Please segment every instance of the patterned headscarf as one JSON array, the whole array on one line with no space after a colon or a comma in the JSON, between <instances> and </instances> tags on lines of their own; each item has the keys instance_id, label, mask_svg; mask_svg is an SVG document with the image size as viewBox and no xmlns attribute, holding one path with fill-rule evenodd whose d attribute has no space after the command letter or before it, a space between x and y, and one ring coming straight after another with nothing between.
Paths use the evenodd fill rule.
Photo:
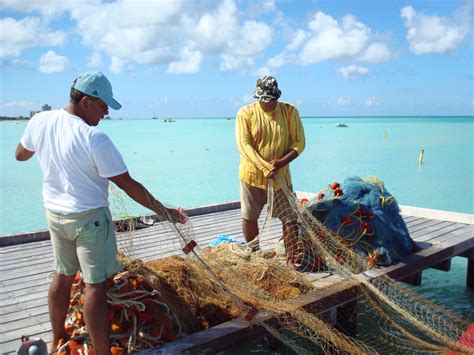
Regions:
<instances>
[{"instance_id":1,"label":"patterned headscarf","mask_svg":"<svg viewBox=\"0 0 474 355\"><path fill-rule=\"evenodd\" d=\"M258 78L256 85L256 89L253 95L254 98L261 102L268 102L272 100L277 99L281 96L281 92L278 88L278 84L276 79L271 76L265 76L259 79Z\"/></svg>"}]
</instances>

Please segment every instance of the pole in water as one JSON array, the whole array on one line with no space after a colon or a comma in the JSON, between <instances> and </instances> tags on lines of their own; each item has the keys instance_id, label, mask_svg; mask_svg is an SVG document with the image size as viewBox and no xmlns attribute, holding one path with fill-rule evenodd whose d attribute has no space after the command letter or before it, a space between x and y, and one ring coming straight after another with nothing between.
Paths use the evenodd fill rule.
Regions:
<instances>
[{"instance_id":1,"label":"pole in water","mask_svg":"<svg viewBox=\"0 0 474 355\"><path fill-rule=\"evenodd\" d=\"M388 135L386 131L384 133L384 139L387 139Z\"/></svg>"},{"instance_id":2,"label":"pole in water","mask_svg":"<svg viewBox=\"0 0 474 355\"><path fill-rule=\"evenodd\" d=\"M420 152L418 164L421 165L423 164L424 152L423 148Z\"/></svg>"}]
</instances>

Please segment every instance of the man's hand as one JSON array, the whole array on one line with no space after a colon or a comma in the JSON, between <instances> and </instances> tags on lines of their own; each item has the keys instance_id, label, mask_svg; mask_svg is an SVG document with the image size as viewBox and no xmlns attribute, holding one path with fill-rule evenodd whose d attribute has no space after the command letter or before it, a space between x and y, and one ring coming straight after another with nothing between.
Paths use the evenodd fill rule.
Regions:
<instances>
[{"instance_id":1,"label":"man's hand","mask_svg":"<svg viewBox=\"0 0 474 355\"><path fill-rule=\"evenodd\" d=\"M276 169L272 169L274 170L271 170L269 174L267 175L266 176L267 179L276 179L277 173Z\"/></svg>"},{"instance_id":2,"label":"man's hand","mask_svg":"<svg viewBox=\"0 0 474 355\"><path fill-rule=\"evenodd\" d=\"M281 159L277 159L272 161L271 162L272 166L273 164L274 170L275 171L276 171L280 169L286 165L284 161Z\"/></svg>"},{"instance_id":3,"label":"man's hand","mask_svg":"<svg viewBox=\"0 0 474 355\"><path fill-rule=\"evenodd\" d=\"M184 209L180 207L175 209L171 208L167 208L166 214L170 222L174 223L178 223L185 224L188 220L189 219L184 213Z\"/></svg>"}]
</instances>

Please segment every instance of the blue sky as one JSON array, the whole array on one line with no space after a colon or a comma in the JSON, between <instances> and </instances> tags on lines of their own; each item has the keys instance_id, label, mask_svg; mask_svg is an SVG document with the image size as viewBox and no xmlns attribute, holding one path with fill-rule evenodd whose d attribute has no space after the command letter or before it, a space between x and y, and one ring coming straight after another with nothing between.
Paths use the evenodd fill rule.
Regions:
<instances>
[{"instance_id":1,"label":"blue sky","mask_svg":"<svg viewBox=\"0 0 474 355\"><path fill-rule=\"evenodd\" d=\"M247 1L133 0L109 1L87 0L0 0L1 11L0 26L0 116L28 115L30 110L38 110L45 102L58 109L67 103L71 83L79 73L90 70L99 70L105 73L113 84L115 98L124 106L120 111L110 111L112 117L134 118L165 117L233 117L239 107L251 102L256 79L260 76L270 74L277 77L282 93L282 100L296 104L303 116L372 115L473 115L473 10L473 1L456 1L334 0L330 1L278 0Z\"/></svg>"}]
</instances>

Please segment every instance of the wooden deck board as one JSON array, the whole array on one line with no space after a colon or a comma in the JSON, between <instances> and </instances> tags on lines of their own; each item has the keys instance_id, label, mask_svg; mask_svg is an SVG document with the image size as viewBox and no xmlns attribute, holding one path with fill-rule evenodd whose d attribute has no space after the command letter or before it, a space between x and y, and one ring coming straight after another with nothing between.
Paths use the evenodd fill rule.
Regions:
<instances>
[{"instance_id":1,"label":"wooden deck board","mask_svg":"<svg viewBox=\"0 0 474 355\"><path fill-rule=\"evenodd\" d=\"M50 339L47 303L47 292L49 285L48 276L52 271L52 252L50 240L44 240L25 244L0 247L0 353L16 351L20 344L19 337L23 335L40 336L46 340ZM388 273L396 278L403 278L417 271L431 266L445 259L474 249L474 225L404 214L403 216L412 237L423 250L407 258L403 262L388 268L377 269L377 273ZM200 249L221 234L227 234L239 240L243 240L241 229L240 209L232 209L221 212L215 212L191 217L194 233ZM134 254L146 260L151 260L178 253L180 248L180 242L175 239L169 225L159 223L155 226L135 231L133 235ZM268 226L268 232L262 239L262 248L271 248L281 233L281 223L277 221ZM321 273L314 276L318 289L324 290L338 280L337 276L326 273ZM118 244L125 247L130 239L130 233L120 233L118 237ZM238 320L243 323L236 327L241 334L247 334L244 329L248 326L247 322ZM215 331L209 330L208 335Z\"/></svg>"}]
</instances>

